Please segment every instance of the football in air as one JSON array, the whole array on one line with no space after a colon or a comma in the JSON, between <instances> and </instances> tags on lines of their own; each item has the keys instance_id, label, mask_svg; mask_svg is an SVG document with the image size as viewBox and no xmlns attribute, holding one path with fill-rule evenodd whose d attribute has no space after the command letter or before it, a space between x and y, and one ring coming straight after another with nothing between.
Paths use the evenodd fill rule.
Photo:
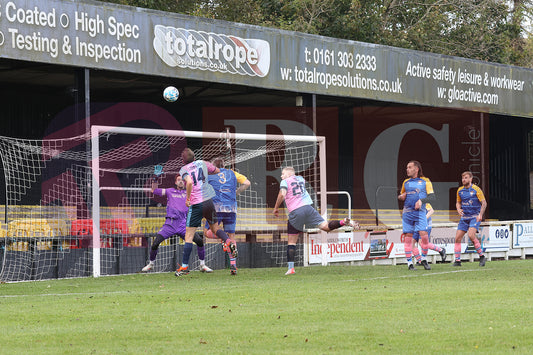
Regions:
<instances>
[{"instance_id":1,"label":"football in air","mask_svg":"<svg viewBox=\"0 0 533 355\"><path fill-rule=\"evenodd\" d=\"M164 89L163 95L164 99L169 102L175 102L179 97L179 93L178 89L172 86L170 86Z\"/></svg>"}]
</instances>

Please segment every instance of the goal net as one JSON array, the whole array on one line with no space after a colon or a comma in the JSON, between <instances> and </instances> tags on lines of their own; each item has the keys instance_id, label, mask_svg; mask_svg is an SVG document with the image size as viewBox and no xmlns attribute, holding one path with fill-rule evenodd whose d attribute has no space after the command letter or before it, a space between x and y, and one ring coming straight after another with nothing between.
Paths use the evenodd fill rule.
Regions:
<instances>
[{"instance_id":1,"label":"goal net","mask_svg":"<svg viewBox=\"0 0 533 355\"><path fill-rule=\"evenodd\" d=\"M138 273L148 260L151 244L165 221L167 199L152 195L151 187L156 167L163 166L163 172L155 178L160 188L174 188L175 177L183 165L180 154L186 146L194 150L196 158L209 161L217 157L223 157L227 168L240 172L250 180L252 186L238 195L236 239L239 250L238 267L261 267L280 266L286 264L286 215L276 219L271 212L279 189L281 168L291 166L306 179L308 189L320 211L326 211L325 190L325 141L322 137L243 134L224 132L198 132L116 127L93 126L91 133L66 139L42 140L28 140L0 137L0 149L6 189L0 240L1 281L12 281ZM183 243L179 236L172 236L160 245L154 272L171 272L181 262ZM215 270L227 267L226 257L218 240L204 238L207 265ZM198 260L194 248L189 265L192 270L198 269ZM301 265L304 253L300 250L296 262Z\"/></svg>"}]
</instances>

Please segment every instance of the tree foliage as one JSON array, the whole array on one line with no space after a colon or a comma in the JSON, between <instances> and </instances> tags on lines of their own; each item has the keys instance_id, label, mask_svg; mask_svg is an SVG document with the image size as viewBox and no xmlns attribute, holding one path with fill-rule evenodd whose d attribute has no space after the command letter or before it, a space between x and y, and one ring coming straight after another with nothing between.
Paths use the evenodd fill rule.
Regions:
<instances>
[{"instance_id":1,"label":"tree foliage","mask_svg":"<svg viewBox=\"0 0 533 355\"><path fill-rule=\"evenodd\" d=\"M516 0L512 1L496 0L108 0L110 2L210 18L283 29L327 36L443 54L527 67L533 67L533 40L527 23L532 14L533 0Z\"/></svg>"}]
</instances>

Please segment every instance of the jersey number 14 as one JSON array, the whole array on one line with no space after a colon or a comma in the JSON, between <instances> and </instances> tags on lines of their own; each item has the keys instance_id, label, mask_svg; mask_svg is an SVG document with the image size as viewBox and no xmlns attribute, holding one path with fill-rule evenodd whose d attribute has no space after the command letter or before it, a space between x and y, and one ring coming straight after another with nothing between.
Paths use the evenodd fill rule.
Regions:
<instances>
[{"instance_id":1,"label":"jersey number 14","mask_svg":"<svg viewBox=\"0 0 533 355\"><path fill-rule=\"evenodd\" d=\"M198 172L198 176L196 176L196 172L191 172L191 176L193 180L193 184L196 185L197 185L198 181L201 181L202 183L205 181L205 177L203 171L203 169L199 169Z\"/></svg>"}]
</instances>

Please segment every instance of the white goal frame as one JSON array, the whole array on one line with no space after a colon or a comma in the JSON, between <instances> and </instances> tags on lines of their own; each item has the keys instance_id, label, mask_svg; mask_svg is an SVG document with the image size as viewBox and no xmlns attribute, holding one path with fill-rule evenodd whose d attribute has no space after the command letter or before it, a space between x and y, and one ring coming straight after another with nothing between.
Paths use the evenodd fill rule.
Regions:
<instances>
[{"instance_id":1,"label":"white goal frame","mask_svg":"<svg viewBox=\"0 0 533 355\"><path fill-rule=\"evenodd\" d=\"M92 173L92 196L93 250L93 277L100 277L101 273L100 240L100 191L110 187L100 186L100 168L99 135L107 133L144 135L157 136L167 136L191 138L232 139L255 140L289 140L305 142L313 142L318 144L319 164L319 181L320 191L327 191L326 160L326 141L325 136L282 135L217 132L189 131L126 127L120 127L93 125L91 128L91 145L92 159L91 163ZM326 193L321 193L319 199L320 211L325 219L327 216L327 198Z\"/></svg>"}]
</instances>

